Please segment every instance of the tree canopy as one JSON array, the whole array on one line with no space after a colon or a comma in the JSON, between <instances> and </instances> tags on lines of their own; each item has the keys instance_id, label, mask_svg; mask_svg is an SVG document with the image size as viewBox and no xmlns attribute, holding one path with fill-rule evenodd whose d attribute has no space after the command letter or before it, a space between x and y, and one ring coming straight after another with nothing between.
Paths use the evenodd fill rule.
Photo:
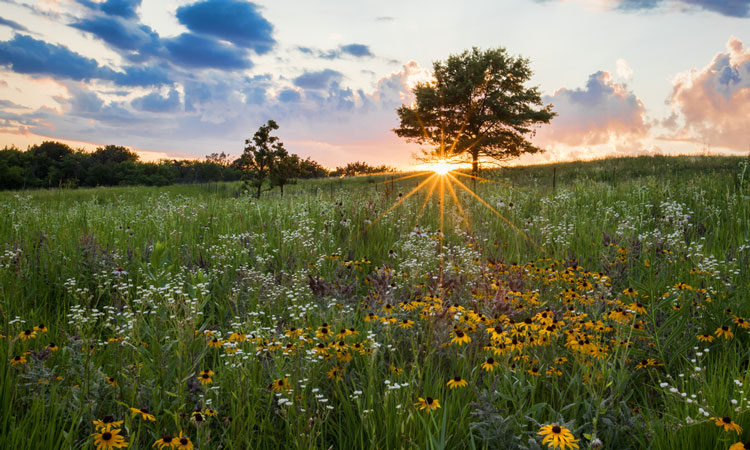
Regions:
<instances>
[{"instance_id":1,"label":"tree canopy","mask_svg":"<svg viewBox=\"0 0 750 450\"><path fill-rule=\"evenodd\" d=\"M402 105L397 111L400 121L400 126L392 131L410 142L432 145L432 150L426 152L429 158L457 158L472 162L473 173L477 172L480 158L500 161L514 158L526 153L535 153L543 151L529 141L538 125L548 123L555 115L551 105L544 105L538 88L525 86L533 74L528 59L509 55L504 47L483 51L475 47L460 54L449 56L447 60L433 62L434 80L417 84L413 89L416 100L412 106Z\"/></svg>"}]
</instances>

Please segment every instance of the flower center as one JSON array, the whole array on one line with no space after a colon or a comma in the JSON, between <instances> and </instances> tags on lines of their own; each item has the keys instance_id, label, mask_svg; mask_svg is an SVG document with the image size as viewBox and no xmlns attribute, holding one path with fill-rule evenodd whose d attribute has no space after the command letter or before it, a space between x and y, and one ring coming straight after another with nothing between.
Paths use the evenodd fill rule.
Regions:
<instances>
[{"instance_id":1,"label":"flower center","mask_svg":"<svg viewBox=\"0 0 750 450\"><path fill-rule=\"evenodd\" d=\"M427 397L426 399L426 403L429 405L431 405L432 404L434 400L430 397Z\"/></svg>"},{"instance_id":2,"label":"flower center","mask_svg":"<svg viewBox=\"0 0 750 450\"><path fill-rule=\"evenodd\" d=\"M188 443L188 439L186 438L181 438L180 440L180 444L183 445L187 445Z\"/></svg>"},{"instance_id":3,"label":"flower center","mask_svg":"<svg viewBox=\"0 0 750 450\"><path fill-rule=\"evenodd\" d=\"M558 426L556 425L552 427L552 432L555 434L560 434L561 432L561 428Z\"/></svg>"},{"instance_id":4,"label":"flower center","mask_svg":"<svg viewBox=\"0 0 750 450\"><path fill-rule=\"evenodd\" d=\"M731 418L730 418L726 416L722 418L722 421L727 424L731 423L732 422Z\"/></svg>"},{"instance_id":5,"label":"flower center","mask_svg":"<svg viewBox=\"0 0 750 450\"><path fill-rule=\"evenodd\" d=\"M112 433L108 432L104 432L106 433L103 433L101 438L102 438L103 441L108 441L112 439Z\"/></svg>"}]
</instances>

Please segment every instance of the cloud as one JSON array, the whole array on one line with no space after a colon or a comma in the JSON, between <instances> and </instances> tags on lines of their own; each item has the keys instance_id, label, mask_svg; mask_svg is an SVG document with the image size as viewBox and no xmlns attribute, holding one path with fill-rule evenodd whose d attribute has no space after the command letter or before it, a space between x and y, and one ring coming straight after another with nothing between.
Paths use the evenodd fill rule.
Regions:
<instances>
[{"instance_id":1,"label":"cloud","mask_svg":"<svg viewBox=\"0 0 750 450\"><path fill-rule=\"evenodd\" d=\"M177 17L180 22L193 32L209 35L230 42L237 46L253 50L258 54L266 54L272 49L276 42L272 36L274 28L272 24L262 16L258 10L258 6L253 3L239 0L206 0L177 8Z\"/></svg>"},{"instance_id":2,"label":"cloud","mask_svg":"<svg viewBox=\"0 0 750 450\"><path fill-rule=\"evenodd\" d=\"M340 47L341 52L345 54L351 55L359 58L364 57L370 57L374 56L370 50L369 46L362 44L348 44Z\"/></svg>"},{"instance_id":3,"label":"cloud","mask_svg":"<svg viewBox=\"0 0 750 450\"><path fill-rule=\"evenodd\" d=\"M293 84L298 87L305 89L319 90L323 90L329 87L332 82L341 80L343 76L340 72L330 69L324 69L324 70L313 72L305 72L294 79Z\"/></svg>"},{"instance_id":4,"label":"cloud","mask_svg":"<svg viewBox=\"0 0 750 450\"><path fill-rule=\"evenodd\" d=\"M212 68L224 70L250 69L253 65L248 56L246 50L224 43L212 38L189 33L184 33L174 38L164 40L165 49L171 62L187 68Z\"/></svg>"},{"instance_id":5,"label":"cloud","mask_svg":"<svg viewBox=\"0 0 750 450\"><path fill-rule=\"evenodd\" d=\"M71 24L72 27L91 33L95 36L116 49L142 53L155 53L161 45L159 37L150 27L116 17L104 16L94 16Z\"/></svg>"},{"instance_id":6,"label":"cloud","mask_svg":"<svg viewBox=\"0 0 750 450\"><path fill-rule=\"evenodd\" d=\"M543 96L543 102L553 104L558 116L552 119L551 123L540 128L535 141L544 145L563 144L573 146L606 144L615 139L633 139L647 137L649 126L646 120L646 111L640 99L627 89L627 85L615 82L609 72L600 71L590 75L585 88L571 89L561 88L551 96Z\"/></svg>"},{"instance_id":7,"label":"cloud","mask_svg":"<svg viewBox=\"0 0 750 450\"><path fill-rule=\"evenodd\" d=\"M118 72L106 67L100 66L96 60L82 56L61 45L52 44L23 35L17 34L9 41L0 41L0 65L8 66L15 72L25 74L44 75L81 81L95 79L107 80L123 86L148 86L164 84L168 83L168 76L162 71L156 68L127 66L123 68L124 72Z\"/></svg>"},{"instance_id":8,"label":"cloud","mask_svg":"<svg viewBox=\"0 0 750 450\"><path fill-rule=\"evenodd\" d=\"M673 10L682 11L701 10L714 12L723 15L731 17L750 17L750 0L580 0L583 1L599 3L608 8L624 11L642 11ZM540 3L545 3L553 0L536 0Z\"/></svg>"},{"instance_id":9,"label":"cloud","mask_svg":"<svg viewBox=\"0 0 750 450\"><path fill-rule=\"evenodd\" d=\"M4 25L9 27L15 30L28 32L29 30L24 26L14 21L0 17L0 25Z\"/></svg>"},{"instance_id":10,"label":"cloud","mask_svg":"<svg viewBox=\"0 0 750 450\"><path fill-rule=\"evenodd\" d=\"M747 151L750 140L747 133L750 128L750 49L745 48L743 42L735 37L731 37L727 44L727 51L718 53L709 64L700 69L693 69L677 75L673 81L673 90L668 102L673 106L673 114L663 123L677 130L674 138L691 140L695 142L726 147L739 151Z\"/></svg>"},{"instance_id":11,"label":"cloud","mask_svg":"<svg viewBox=\"0 0 750 450\"><path fill-rule=\"evenodd\" d=\"M379 16L374 20L381 22L390 22L395 20L395 17L389 16Z\"/></svg>"},{"instance_id":12,"label":"cloud","mask_svg":"<svg viewBox=\"0 0 750 450\"><path fill-rule=\"evenodd\" d=\"M280 91L278 95L278 100L284 103L297 102L301 100L301 94L296 90L289 88L287 88Z\"/></svg>"},{"instance_id":13,"label":"cloud","mask_svg":"<svg viewBox=\"0 0 750 450\"><path fill-rule=\"evenodd\" d=\"M171 89L166 98L157 92L153 92L144 96L134 99L130 104L136 109L156 113L173 112L178 111L181 105L179 93L176 89Z\"/></svg>"},{"instance_id":14,"label":"cloud","mask_svg":"<svg viewBox=\"0 0 750 450\"><path fill-rule=\"evenodd\" d=\"M77 0L78 3L92 10L99 11L111 16L116 16L128 19L136 18L137 14L136 10L141 5L141 0L109 0L99 3L88 0Z\"/></svg>"}]
</instances>

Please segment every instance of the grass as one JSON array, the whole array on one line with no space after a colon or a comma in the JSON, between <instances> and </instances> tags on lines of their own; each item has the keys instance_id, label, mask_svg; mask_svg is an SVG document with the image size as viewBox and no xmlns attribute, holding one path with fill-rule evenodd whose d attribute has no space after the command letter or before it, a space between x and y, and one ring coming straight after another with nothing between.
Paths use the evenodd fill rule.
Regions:
<instances>
[{"instance_id":1,"label":"grass","mask_svg":"<svg viewBox=\"0 0 750 450\"><path fill-rule=\"evenodd\" d=\"M0 192L0 360L0 449L94 448L95 420L113 416L131 448L150 448L161 436L183 434L198 448L494 448L539 449L545 447L538 433L543 424L557 424L569 428L581 448L654 449L726 449L735 442L750 442L750 432L726 432L710 418L727 416L745 429L750 427L748 390L749 331L741 320L750 319L750 172L746 158L698 157L644 157L484 171L480 182L456 175L503 218L455 186L458 206L446 187L445 213L441 221L440 204L423 190L390 207L426 178L384 175L338 180L309 180L254 199L237 195L239 184ZM428 412L414 406L420 397L437 399L441 408ZM156 420L146 421L128 408L146 408ZM446 383L459 375L468 386L451 390ZM211 383L201 384L201 371L212 370ZM470 343L457 344L458 331L470 337ZM482 367L490 357L495 362L492 372ZM732 338L716 335L725 325Z\"/></svg>"}]
</instances>

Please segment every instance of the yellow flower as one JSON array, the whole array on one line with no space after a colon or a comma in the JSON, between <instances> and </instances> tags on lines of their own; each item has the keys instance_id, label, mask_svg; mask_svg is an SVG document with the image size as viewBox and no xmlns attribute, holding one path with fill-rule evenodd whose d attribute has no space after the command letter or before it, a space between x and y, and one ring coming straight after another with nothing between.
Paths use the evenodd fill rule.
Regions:
<instances>
[{"instance_id":1,"label":"yellow flower","mask_svg":"<svg viewBox=\"0 0 750 450\"><path fill-rule=\"evenodd\" d=\"M427 410L427 413L437 409L441 407L439 403L438 399L434 399L430 397L423 398L419 397L417 402L415 402L415 406L416 406L421 410Z\"/></svg>"},{"instance_id":2,"label":"yellow flower","mask_svg":"<svg viewBox=\"0 0 750 450\"><path fill-rule=\"evenodd\" d=\"M39 332L41 333L45 333L49 330L47 328L44 324L40 324L36 326L34 326L34 330Z\"/></svg>"},{"instance_id":3,"label":"yellow flower","mask_svg":"<svg viewBox=\"0 0 750 450\"><path fill-rule=\"evenodd\" d=\"M166 448L172 449L175 448L176 444L176 440L170 436L166 435L156 441L155 442L155 443L151 446L156 447L158 446L159 450L162 450Z\"/></svg>"},{"instance_id":4,"label":"yellow flower","mask_svg":"<svg viewBox=\"0 0 750 450\"><path fill-rule=\"evenodd\" d=\"M113 429L119 428L124 421L115 421L113 417L109 415L100 420L98 419L92 422L95 426L97 430L101 432L104 431L109 431Z\"/></svg>"},{"instance_id":5,"label":"yellow flower","mask_svg":"<svg viewBox=\"0 0 750 450\"><path fill-rule=\"evenodd\" d=\"M21 355L17 355L10 359L10 362L12 366L22 365L27 363L27 359L23 356Z\"/></svg>"},{"instance_id":6,"label":"yellow flower","mask_svg":"<svg viewBox=\"0 0 750 450\"><path fill-rule=\"evenodd\" d=\"M105 431L100 431L91 435L95 437L94 442L97 450L107 450L124 448L128 446L128 443L126 442L124 437L119 434L121 430L116 429Z\"/></svg>"},{"instance_id":7,"label":"yellow flower","mask_svg":"<svg viewBox=\"0 0 750 450\"><path fill-rule=\"evenodd\" d=\"M739 442L738 442L730 446L728 450L750 450L750 442L745 443Z\"/></svg>"},{"instance_id":8,"label":"yellow flower","mask_svg":"<svg viewBox=\"0 0 750 450\"><path fill-rule=\"evenodd\" d=\"M339 367L334 367L328 371L328 376L330 379L337 380L341 380L343 379L343 375L344 369Z\"/></svg>"},{"instance_id":9,"label":"yellow flower","mask_svg":"<svg viewBox=\"0 0 750 450\"><path fill-rule=\"evenodd\" d=\"M714 341L715 338L712 335L708 334L701 334L697 336L698 340L702 342L710 342Z\"/></svg>"},{"instance_id":10,"label":"yellow flower","mask_svg":"<svg viewBox=\"0 0 750 450\"><path fill-rule=\"evenodd\" d=\"M465 387L468 385L467 381L463 379L459 376L455 376L454 378L449 380L446 384L450 389L461 388Z\"/></svg>"},{"instance_id":11,"label":"yellow flower","mask_svg":"<svg viewBox=\"0 0 750 450\"><path fill-rule=\"evenodd\" d=\"M471 342L471 338L461 330L457 330L453 333L454 337L451 339L451 343L454 344L458 345L467 344Z\"/></svg>"},{"instance_id":12,"label":"yellow flower","mask_svg":"<svg viewBox=\"0 0 750 450\"><path fill-rule=\"evenodd\" d=\"M22 332L18 335L20 339L24 340L28 340L36 338L36 331L30 330L31 329L26 329L26 330Z\"/></svg>"},{"instance_id":13,"label":"yellow flower","mask_svg":"<svg viewBox=\"0 0 750 450\"><path fill-rule=\"evenodd\" d=\"M731 339L733 336L733 334L729 327L725 325L719 328L715 331L715 335L718 337L723 337L726 339Z\"/></svg>"},{"instance_id":14,"label":"yellow flower","mask_svg":"<svg viewBox=\"0 0 750 450\"><path fill-rule=\"evenodd\" d=\"M275 392L279 392L287 390L291 389L290 388L288 378L279 378L281 379L274 380L274 381L269 387L271 391Z\"/></svg>"},{"instance_id":15,"label":"yellow flower","mask_svg":"<svg viewBox=\"0 0 750 450\"><path fill-rule=\"evenodd\" d=\"M742 427L737 424L728 416L725 416L721 418L716 417L712 418L715 422L715 426L723 427L725 432L735 431L739 436L742 431Z\"/></svg>"},{"instance_id":16,"label":"yellow flower","mask_svg":"<svg viewBox=\"0 0 750 450\"><path fill-rule=\"evenodd\" d=\"M489 357L481 366L483 370L490 372L494 370L494 369L498 364L499 363L492 358L493 357Z\"/></svg>"},{"instance_id":17,"label":"yellow flower","mask_svg":"<svg viewBox=\"0 0 750 450\"><path fill-rule=\"evenodd\" d=\"M175 448L181 450L193 450L194 446L189 438L183 435L182 431L180 431L179 435L174 438L175 444Z\"/></svg>"},{"instance_id":18,"label":"yellow flower","mask_svg":"<svg viewBox=\"0 0 750 450\"><path fill-rule=\"evenodd\" d=\"M137 408L131 407L130 409L132 413L133 418L134 417L140 414L143 420L148 421L154 421L157 419L151 414L150 414L149 410L145 408Z\"/></svg>"},{"instance_id":19,"label":"yellow flower","mask_svg":"<svg viewBox=\"0 0 750 450\"><path fill-rule=\"evenodd\" d=\"M741 328L745 329L750 328L750 322L746 321L744 318L735 316L733 320L735 324L736 324Z\"/></svg>"},{"instance_id":20,"label":"yellow flower","mask_svg":"<svg viewBox=\"0 0 750 450\"><path fill-rule=\"evenodd\" d=\"M572 449L578 449L577 441L568 428L550 424L544 426L539 430L538 434L544 436L542 443L551 448L558 448L564 450L568 447Z\"/></svg>"},{"instance_id":21,"label":"yellow flower","mask_svg":"<svg viewBox=\"0 0 750 450\"><path fill-rule=\"evenodd\" d=\"M414 324L414 322L410 320L404 319L399 323L400 328L407 329L412 328Z\"/></svg>"},{"instance_id":22,"label":"yellow flower","mask_svg":"<svg viewBox=\"0 0 750 450\"><path fill-rule=\"evenodd\" d=\"M220 348L223 346L224 342L224 341L221 340L215 337L208 341L208 346L212 348Z\"/></svg>"},{"instance_id":23,"label":"yellow flower","mask_svg":"<svg viewBox=\"0 0 750 450\"><path fill-rule=\"evenodd\" d=\"M211 370L205 370L201 371L198 377L199 380L202 385L207 385L213 383L212 377L215 373Z\"/></svg>"}]
</instances>

